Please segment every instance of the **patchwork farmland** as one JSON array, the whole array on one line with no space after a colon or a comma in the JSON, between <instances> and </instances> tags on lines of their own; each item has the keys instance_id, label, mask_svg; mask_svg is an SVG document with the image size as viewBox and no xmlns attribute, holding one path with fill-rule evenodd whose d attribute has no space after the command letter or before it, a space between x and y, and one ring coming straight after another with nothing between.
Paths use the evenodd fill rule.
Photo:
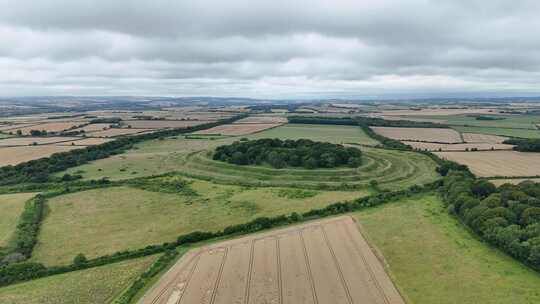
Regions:
<instances>
[{"instance_id":1,"label":"patchwork farmland","mask_svg":"<svg viewBox=\"0 0 540 304\"><path fill-rule=\"evenodd\" d=\"M301 225L215 244L191 251L187 254L161 278L139 303L144 304L172 303L187 304L212 303L350 303L405 303L385 272L384 268L360 233L352 217L341 217Z\"/></svg>"},{"instance_id":2,"label":"patchwork farmland","mask_svg":"<svg viewBox=\"0 0 540 304\"><path fill-rule=\"evenodd\" d=\"M459 133L452 129L444 128L409 128L387 127L371 127L375 132L383 136L393 139L397 140L420 141L424 142L445 143L462 143L463 141Z\"/></svg>"}]
</instances>

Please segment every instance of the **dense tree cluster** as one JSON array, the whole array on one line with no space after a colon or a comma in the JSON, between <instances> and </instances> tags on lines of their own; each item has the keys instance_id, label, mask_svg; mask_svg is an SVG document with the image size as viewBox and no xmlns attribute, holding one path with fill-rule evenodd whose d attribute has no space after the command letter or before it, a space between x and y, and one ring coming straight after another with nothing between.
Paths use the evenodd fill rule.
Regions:
<instances>
[{"instance_id":1,"label":"dense tree cluster","mask_svg":"<svg viewBox=\"0 0 540 304\"><path fill-rule=\"evenodd\" d=\"M515 145L514 150L524 152L540 152L540 139L523 139L514 138L506 140L503 142L506 144Z\"/></svg>"},{"instance_id":2,"label":"dense tree cluster","mask_svg":"<svg viewBox=\"0 0 540 304\"><path fill-rule=\"evenodd\" d=\"M492 184L484 180L478 180L458 171L451 171L445 179L441 191L450 211L454 213L466 224L486 240L519 260L532 265L535 269L540 269L540 184L535 184L531 182L524 182L518 185L507 184L497 188Z\"/></svg>"},{"instance_id":3,"label":"dense tree cluster","mask_svg":"<svg viewBox=\"0 0 540 304\"><path fill-rule=\"evenodd\" d=\"M341 166L358 167L361 163L361 151L355 148L350 148L335 144L311 141L306 139L292 140L268 139L261 139L257 140L236 142L230 145L222 146L218 147L214 154L213 159L239 165L269 165L274 168L295 167L303 167L308 169L321 168L331 168Z\"/></svg>"}]
</instances>

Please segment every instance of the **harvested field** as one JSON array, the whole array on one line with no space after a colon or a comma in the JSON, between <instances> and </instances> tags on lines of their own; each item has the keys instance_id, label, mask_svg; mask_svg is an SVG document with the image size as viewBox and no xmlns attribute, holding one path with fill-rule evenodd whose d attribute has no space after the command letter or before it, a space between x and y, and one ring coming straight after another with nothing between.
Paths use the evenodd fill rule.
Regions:
<instances>
[{"instance_id":1,"label":"harvested field","mask_svg":"<svg viewBox=\"0 0 540 304\"><path fill-rule=\"evenodd\" d=\"M242 123L255 124L267 123L274 124L284 124L288 122L287 118L286 118L282 116L250 116L237 121L236 120L235 124L244 124Z\"/></svg>"},{"instance_id":2,"label":"harvested field","mask_svg":"<svg viewBox=\"0 0 540 304\"><path fill-rule=\"evenodd\" d=\"M140 129L118 128L112 128L103 131L99 131L91 133L92 138L93 137L106 137L104 138L113 137L127 135L132 135L145 132L148 131L152 131L152 129Z\"/></svg>"},{"instance_id":3,"label":"harvested field","mask_svg":"<svg viewBox=\"0 0 540 304\"><path fill-rule=\"evenodd\" d=\"M183 120L185 121L179 120L128 120L123 122L123 124L131 126L132 129L152 129L175 128L185 128L199 125L204 124L210 121L192 120Z\"/></svg>"},{"instance_id":4,"label":"harvested field","mask_svg":"<svg viewBox=\"0 0 540 304\"><path fill-rule=\"evenodd\" d=\"M516 185L522 182L526 181L530 181L536 183L540 183L540 178L520 178L518 179L498 179L488 180L492 183L497 186L497 187L507 183L511 184Z\"/></svg>"},{"instance_id":5,"label":"harvested field","mask_svg":"<svg viewBox=\"0 0 540 304\"><path fill-rule=\"evenodd\" d=\"M501 150L511 150L513 147L513 145L502 144L492 143L474 143L452 144L444 144L434 143L407 141L402 141L403 143L411 146L416 149L424 151L468 151L472 149L477 149L478 151Z\"/></svg>"},{"instance_id":6,"label":"harvested field","mask_svg":"<svg viewBox=\"0 0 540 304\"><path fill-rule=\"evenodd\" d=\"M50 156L55 153L64 152L82 147L71 146L43 145L39 146L30 146L10 147L0 148L0 166L13 165L32 160Z\"/></svg>"},{"instance_id":7,"label":"harvested field","mask_svg":"<svg viewBox=\"0 0 540 304\"><path fill-rule=\"evenodd\" d=\"M94 124L90 124L86 126L72 130L75 131L79 131L83 130L86 132L84 133L89 133L98 131L102 131L106 129L110 128L110 124L104 123L98 123Z\"/></svg>"},{"instance_id":8,"label":"harvested field","mask_svg":"<svg viewBox=\"0 0 540 304\"><path fill-rule=\"evenodd\" d=\"M452 129L446 128L410 128L388 127L371 127L375 132L381 135L392 139L399 140L417 141L441 143L462 143L462 141L459 133Z\"/></svg>"},{"instance_id":9,"label":"harvested field","mask_svg":"<svg viewBox=\"0 0 540 304\"><path fill-rule=\"evenodd\" d=\"M13 129L9 130L12 132L16 134L17 130L21 130L22 134L26 135L31 133L29 132L32 130L37 130L41 131L44 130L48 132L59 132L71 129L72 128L84 124L84 122L54 122L50 123L44 123L30 126L21 128Z\"/></svg>"},{"instance_id":10,"label":"harvested field","mask_svg":"<svg viewBox=\"0 0 540 304\"><path fill-rule=\"evenodd\" d=\"M21 146L27 146L35 144L41 145L66 142L76 140L81 138L73 137L12 137L14 138L0 139L0 147Z\"/></svg>"},{"instance_id":11,"label":"harvested field","mask_svg":"<svg viewBox=\"0 0 540 304\"><path fill-rule=\"evenodd\" d=\"M167 272L143 298L140 303L144 304L173 303L185 304L214 303L284 303L288 304L309 303L391 303L399 304L404 302L379 261L361 234L351 217L345 216L309 223L220 243L191 251Z\"/></svg>"},{"instance_id":12,"label":"harvested field","mask_svg":"<svg viewBox=\"0 0 540 304\"><path fill-rule=\"evenodd\" d=\"M474 109L470 108L460 109L453 109L431 108L424 108L426 109L414 110L392 110L382 111L382 115L397 116L444 116L464 114L494 114L498 111L490 108L480 108Z\"/></svg>"},{"instance_id":13,"label":"harvested field","mask_svg":"<svg viewBox=\"0 0 540 304\"><path fill-rule=\"evenodd\" d=\"M30 123L26 124L1 124L0 127L0 132L6 132L6 133L10 132L15 133L17 129L19 129L31 126L36 125L35 123L33 124Z\"/></svg>"},{"instance_id":14,"label":"harvested field","mask_svg":"<svg viewBox=\"0 0 540 304\"><path fill-rule=\"evenodd\" d=\"M102 144L108 142L112 141L115 139L103 138L86 138L80 139L74 140L75 141L62 142L55 145L62 146L72 146L70 145L79 146L89 146Z\"/></svg>"},{"instance_id":15,"label":"harvested field","mask_svg":"<svg viewBox=\"0 0 540 304\"><path fill-rule=\"evenodd\" d=\"M470 143L485 143L500 144L504 141L508 139L508 137L506 137L494 135L475 133L462 133L463 138L465 142Z\"/></svg>"},{"instance_id":16,"label":"harvested field","mask_svg":"<svg viewBox=\"0 0 540 304\"><path fill-rule=\"evenodd\" d=\"M540 153L529 153L513 151L486 151L482 152L434 152L439 156L468 166L474 174L484 177L495 176L535 176L540 174Z\"/></svg>"},{"instance_id":17,"label":"harvested field","mask_svg":"<svg viewBox=\"0 0 540 304\"><path fill-rule=\"evenodd\" d=\"M234 136L251 134L275 127L280 126L280 124L228 124L226 125L222 125L212 128L195 132L194 134L201 134L199 135L208 134L213 134L230 135Z\"/></svg>"}]
</instances>

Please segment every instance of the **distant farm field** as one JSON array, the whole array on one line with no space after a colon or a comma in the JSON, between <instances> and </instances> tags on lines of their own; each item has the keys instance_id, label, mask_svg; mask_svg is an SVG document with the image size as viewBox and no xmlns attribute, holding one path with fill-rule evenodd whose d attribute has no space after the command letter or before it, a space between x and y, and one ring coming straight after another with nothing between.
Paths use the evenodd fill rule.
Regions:
<instances>
[{"instance_id":1,"label":"distant farm field","mask_svg":"<svg viewBox=\"0 0 540 304\"><path fill-rule=\"evenodd\" d=\"M0 166L12 165L16 165L20 163L25 162L32 160L50 156L55 153L64 152L82 147L72 146L46 145L41 146L28 146L6 147L0 148Z\"/></svg>"},{"instance_id":2,"label":"distant farm field","mask_svg":"<svg viewBox=\"0 0 540 304\"><path fill-rule=\"evenodd\" d=\"M462 133L463 138L465 142L470 143L481 143L500 144L504 142L504 141L508 139L507 137L494 135L475 133Z\"/></svg>"},{"instance_id":3,"label":"distant farm field","mask_svg":"<svg viewBox=\"0 0 540 304\"><path fill-rule=\"evenodd\" d=\"M141 129L119 128L111 128L106 130L93 132L91 134L92 137L107 137L105 138L127 135L132 135L149 131L152 131L152 129Z\"/></svg>"},{"instance_id":4,"label":"distant farm field","mask_svg":"<svg viewBox=\"0 0 540 304\"><path fill-rule=\"evenodd\" d=\"M371 127L372 130L381 135L392 139L399 140L419 141L441 143L459 143L463 142L461 138L459 133L452 129L446 128L410 128L388 127Z\"/></svg>"},{"instance_id":5,"label":"distant farm field","mask_svg":"<svg viewBox=\"0 0 540 304\"><path fill-rule=\"evenodd\" d=\"M26 146L36 144L40 145L45 144L59 143L74 140L81 139L76 137L14 137L0 140L0 147L5 146Z\"/></svg>"},{"instance_id":6,"label":"distant farm field","mask_svg":"<svg viewBox=\"0 0 540 304\"><path fill-rule=\"evenodd\" d=\"M210 121L186 120L126 120L121 123L125 125L135 129L151 129L174 128L185 128L198 125L204 124Z\"/></svg>"},{"instance_id":7,"label":"distant farm field","mask_svg":"<svg viewBox=\"0 0 540 304\"><path fill-rule=\"evenodd\" d=\"M415 149L423 150L428 151L469 151L473 149L477 149L478 151L501 150L510 150L515 146L511 145L492 143L474 143L452 144L447 144L431 143L423 142L405 141L401 141L405 144L409 145Z\"/></svg>"},{"instance_id":8,"label":"distant farm field","mask_svg":"<svg viewBox=\"0 0 540 304\"><path fill-rule=\"evenodd\" d=\"M37 130L42 131L44 130L48 132L59 132L73 128L81 125L85 123L86 122L47 122L49 123L44 123L30 126L16 129L9 130L15 134L19 129L22 133L22 134L26 135L30 134L31 129L32 130Z\"/></svg>"},{"instance_id":9,"label":"distant farm field","mask_svg":"<svg viewBox=\"0 0 540 304\"><path fill-rule=\"evenodd\" d=\"M358 230L357 226L351 218L347 216L312 222L228 241L193 250L184 256L142 299L141 304L165 304L176 303L193 304L206 303L211 294L212 303L220 304L243 303L331 303L339 304L360 303L388 303L397 304L405 303L389 278L380 262Z\"/></svg>"},{"instance_id":10,"label":"distant farm field","mask_svg":"<svg viewBox=\"0 0 540 304\"><path fill-rule=\"evenodd\" d=\"M34 280L0 288L0 303L5 304L97 304L109 303L134 281L137 277L149 268L152 263L156 260L157 256L148 257L120 262L94 268L61 274Z\"/></svg>"},{"instance_id":11,"label":"distant farm field","mask_svg":"<svg viewBox=\"0 0 540 304\"><path fill-rule=\"evenodd\" d=\"M127 249L137 249L148 245L174 241L179 235L195 231L215 231L232 224L243 223L260 216L275 216L295 211L300 212L322 207L335 202L353 199L367 195L369 191L321 191L284 188L250 188L235 186L218 185L203 181L194 181L191 187L198 195L170 194L146 191L127 187L118 187L86 191L60 196L49 200L48 205L49 211L43 223L33 256L33 260L52 265L69 263L77 254L82 252L90 258Z\"/></svg>"},{"instance_id":12,"label":"distant farm field","mask_svg":"<svg viewBox=\"0 0 540 304\"><path fill-rule=\"evenodd\" d=\"M435 152L440 157L457 162L468 166L474 174L484 177L495 176L533 176L540 175L540 153L529 153L513 151L481 151L477 152Z\"/></svg>"},{"instance_id":13,"label":"distant farm field","mask_svg":"<svg viewBox=\"0 0 540 304\"><path fill-rule=\"evenodd\" d=\"M386 261L392 279L408 303L434 304L477 303L503 304L514 303L527 304L540 303L540 275L506 255L476 239L456 220L450 216L440 200L435 196L428 195L404 200L359 212L355 214L370 242L378 248Z\"/></svg>"},{"instance_id":14,"label":"distant farm field","mask_svg":"<svg viewBox=\"0 0 540 304\"><path fill-rule=\"evenodd\" d=\"M460 132L476 133L496 135L509 137L532 138L540 138L540 130L530 129L514 129L508 128L486 127L473 127L453 126L452 128Z\"/></svg>"},{"instance_id":15,"label":"distant farm field","mask_svg":"<svg viewBox=\"0 0 540 304\"><path fill-rule=\"evenodd\" d=\"M24 210L25 202L31 198L36 194L34 193L19 193L15 194L8 194L0 195L0 219L1 217L0 226L0 248L7 246L15 230L20 216L23 210Z\"/></svg>"},{"instance_id":16,"label":"distant farm field","mask_svg":"<svg viewBox=\"0 0 540 304\"><path fill-rule=\"evenodd\" d=\"M344 143L354 143L368 145L376 145L378 142L369 137L360 127L354 126L321 125L313 124L288 124L274 129L252 135L248 138L256 139L261 138L278 138L283 140L288 139L299 139L303 138L315 141L327 142L339 144Z\"/></svg>"},{"instance_id":17,"label":"distant farm field","mask_svg":"<svg viewBox=\"0 0 540 304\"><path fill-rule=\"evenodd\" d=\"M217 126L212 128L198 131L193 133L194 134L205 135L212 134L229 135L233 136L246 135L258 132L265 131L263 130L274 128L280 125L275 123L267 123L247 124L229 124Z\"/></svg>"}]
</instances>

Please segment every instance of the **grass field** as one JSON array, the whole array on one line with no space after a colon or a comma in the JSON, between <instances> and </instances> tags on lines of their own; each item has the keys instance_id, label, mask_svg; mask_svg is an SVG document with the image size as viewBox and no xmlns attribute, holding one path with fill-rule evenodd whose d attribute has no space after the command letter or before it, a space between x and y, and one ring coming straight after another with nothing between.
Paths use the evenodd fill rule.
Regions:
<instances>
[{"instance_id":1,"label":"grass field","mask_svg":"<svg viewBox=\"0 0 540 304\"><path fill-rule=\"evenodd\" d=\"M437 119L445 120L449 125L464 126L486 127L507 128L536 129L535 124L540 123L540 115L503 115L481 114L487 116L505 119L491 120L478 120L474 117L469 115L461 115L439 116L422 116L422 118Z\"/></svg>"},{"instance_id":2,"label":"grass field","mask_svg":"<svg viewBox=\"0 0 540 304\"><path fill-rule=\"evenodd\" d=\"M486 127L470 127L456 126L452 126L452 128L459 132L475 133L495 135L505 136L509 137L532 138L540 138L540 130L530 129L514 129L508 128Z\"/></svg>"},{"instance_id":3,"label":"grass field","mask_svg":"<svg viewBox=\"0 0 540 304\"><path fill-rule=\"evenodd\" d=\"M453 303L468 304L479 303L502 304L511 303L520 304L540 302L540 275L476 239L456 220L449 216L438 197L428 195L409 199L360 212L355 215L363 227L369 239L381 251L389 265L390 274L408 303L421 304L449 304Z\"/></svg>"},{"instance_id":4,"label":"grass field","mask_svg":"<svg viewBox=\"0 0 540 304\"><path fill-rule=\"evenodd\" d=\"M177 236L197 230L208 231L215 231L231 224L243 223L260 216L271 216L322 207L330 203L357 198L369 194L368 191L310 191L287 188L250 188L235 186L218 185L203 181L194 181L190 187L200 195L194 196L153 192L123 187L92 190L65 195L49 200L48 205L49 211L43 223L32 259L50 265L67 264L80 252L89 257L95 257L126 249L134 249L175 240Z\"/></svg>"},{"instance_id":5,"label":"grass field","mask_svg":"<svg viewBox=\"0 0 540 304\"><path fill-rule=\"evenodd\" d=\"M156 260L157 256L152 256L143 258L116 263L89 269L62 274L0 288L0 303L5 304L99 304L108 303L117 296L135 280L138 276L149 268L152 263Z\"/></svg>"},{"instance_id":6,"label":"grass field","mask_svg":"<svg viewBox=\"0 0 540 304\"><path fill-rule=\"evenodd\" d=\"M0 248L7 246L12 235L17 225L18 219L24 208L26 201L33 197L36 193L19 193L17 194L8 194L0 195L0 218L1 216L0 225Z\"/></svg>"}]
</instances>

